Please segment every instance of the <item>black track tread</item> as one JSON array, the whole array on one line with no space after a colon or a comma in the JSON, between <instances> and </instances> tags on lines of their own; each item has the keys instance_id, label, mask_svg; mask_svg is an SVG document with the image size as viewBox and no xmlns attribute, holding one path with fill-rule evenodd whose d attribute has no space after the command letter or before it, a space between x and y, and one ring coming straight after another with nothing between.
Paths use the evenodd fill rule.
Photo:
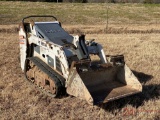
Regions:
<instances>
[{"instance_id":1,"label":"black track tread","mask_svg":"<svg viewBox=\"0 0 160 120\"><path fill-rule=\"evenodd\" d=\"M42 65L50 72L52 73L50 74L54 74L61 82L62 86L65 86L65 78L64 78L55 71L44 62L37 57L34 57L35 59L36 60Z\"/></svg>"},{"instance_id":2,"label":"black track tread","mask_svg":"<svg viewBox=\"0 0 160 120\"><path fill-rule=\"evenodd\" d=\"M57 97L61 94L64 87L61 83L60 77L56 77L61 75L57 75L59 74L56 72L47 65L43 61L36 57L29 57L26 59L25 68L25 75L27 79L26 72L26 70L28 62L28 61L32 61L37 67L50 77L54 82L56 86L56 94L52 94L47 92L45 90L38 88L43 92L52 97ZM32 83L31 81L30 83Z\"/></svg>"}]
</instances>

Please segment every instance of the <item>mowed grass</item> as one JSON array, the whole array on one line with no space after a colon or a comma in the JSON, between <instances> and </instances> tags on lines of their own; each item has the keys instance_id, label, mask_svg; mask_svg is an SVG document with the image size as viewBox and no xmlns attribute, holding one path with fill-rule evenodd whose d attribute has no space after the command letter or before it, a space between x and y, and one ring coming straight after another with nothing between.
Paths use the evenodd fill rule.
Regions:
<instances>
[{"instance_id":1,"label":"mowed grass","mask_svg":"<svg viewBox=\"0 0 160 120\"><path fill-rule=\"evenodd\" d=\"M35 2L7 2L1 1L0 4L0 24L8 24L19 23L22 18L29 15L53 15L57 17L62 23L69 24L96 24L94 25L101 24L106 24L107 18L108 15L109 23L139 23L139 24L146 23L155 23L160 21L159 14L160 16L160 5L158 4L120 4L100 3L89 3L85 4L73 3L59 3Z\"/></svg>"},{"instance_id":2,"label":"mowed grass","mask_svg":"<svg viewBox=\"0 0 160 120\"><path fill-rule=\"evenodd\" d=\"M0 2L0 24L12 24L10 25L0 25L0 99L0 119L55 119L59 120L64 119L88 119L92 120L99 119L103 120L112 119L131 119L136 120L140 119L145 120L160 120L160 44L160 33L148 32L147 31L159 30L160 26L158 23L160 18L159 14L160 10L159 5L137 4L108 4L109 8L109 28L112 32L109 34L104 34L104 30L106 26L106 4L61 4L51 3L29 2ZM15 33L17 25L24 16L28 15L32 15L35 14L41 15L44 14L51 14L56 16L62 23L66 30L73 34L80 32L86 33L86 39L94 39L98 42L103 45L104 49L106 55L111 55L124 54L126 63L137 77L143 86L143 93L138 94L120 99L112 102L97 106L90 106L87 102L71 96L65 96L60 99L56 99L49 97L38 91L27 83L21 70L18 59L19 55L19 46L18 33ZM132 30L140 30L140 32L135 32Z\"/></svg>"}]
</instances>

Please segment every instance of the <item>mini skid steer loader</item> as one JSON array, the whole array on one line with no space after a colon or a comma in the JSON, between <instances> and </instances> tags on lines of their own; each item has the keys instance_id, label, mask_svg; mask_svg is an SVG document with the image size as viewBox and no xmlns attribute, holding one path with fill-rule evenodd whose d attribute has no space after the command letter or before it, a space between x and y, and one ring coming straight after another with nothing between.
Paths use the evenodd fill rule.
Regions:
<instances>
[{"instance_id":1,"label":"mini skid steer loader","mask_svg":"<svg viewBox=\"0 0 160 120\"><path fill-rule=\"evenodd\" d=\"M25 75L28 81L40 89L49 96L56 97L62 94L64 90L69 94L80 98L86 100L90 104L96 104L103 103L134 94L142 91L142 87L138 80L126 64L125 64L123 55L111 56L105 54L101 45L97 43L92 40L85 40L85 35L79 35L73 36L67 33L61 26L61 25L54 16L28 16L23 19L19 26L19 32L20 54L20 60L21 68ZM48 22L34 22L33 19L36 18L53 18L53 20ZM95 55L99 57L100 61L94 61L90 56Z\"/></svg>"}]
</instances>

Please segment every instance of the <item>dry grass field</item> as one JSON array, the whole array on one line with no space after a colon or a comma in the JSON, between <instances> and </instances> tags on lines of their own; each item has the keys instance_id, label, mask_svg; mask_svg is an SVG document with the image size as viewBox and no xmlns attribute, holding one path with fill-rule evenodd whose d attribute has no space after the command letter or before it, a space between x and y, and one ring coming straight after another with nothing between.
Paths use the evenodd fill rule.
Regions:
<instances>
[{"instance_id":1,"label":"dry grass field","mask_svg":"<svg viewBox=\"0 0 160 120\"><path fill-rule=\"evenodd\" d=\"M126 64L130 67L141 83L143 87L142 93L131 96L104 104L95 106L88 105L87 102L71 96L65 96L61 98L56 99L49 97L38 91L26 81L22 72L20 66L18 59L19 53L19 43L17 29L17 25L0 25L0 119L5 120L39 119L58 120L64 119L75 120L79 119L92 120L98 119L102 120L115 119L124 119L128 120L131 119L136 120L140 119L145 120L160 120L160 31L160 25L157 23L153 24L151 19L150 24L136 24L132 25L120 24L109 24L108 33L110 34L105 34L105 26L97 22L97 26L89 24L87 25L69 25L69 23L64 21L64 28L72 34L79 33L86 33L86 39L90 39L94 38L95 40L103 45L105 53L111 55L123 54L125 57ZM24 4L19 2L15 4ZM138 4L137 7L142 6ZM10 3L6 2L5 5ZM51 7L51 4L47 3ZM0 6L2 9L2 3ZM13 20L13 24L14 22L17 20Z\"/></svg>"},{"instance_id":2,"label":"dry grass field","mask_svg":"<svg viewBox=\"0 0 160 120\"><path fill-rule=\"evenodd\" d=\"M0 118L3 119L114 119L131 119L129 118L138 119L159 119L160 111L160 98L159 100L160 92L160 66L160 46L160 34L87 34L86 37L88 39L95 38L97 42L103 43L104 49L106 54L124 54L126 62L133 71L143 85L143 92L139 94L118 100L98 106L93 106L89 105L84 101L80 100L77 98L69 96L64 97L60 99L54 99L43 94L38 91L33 87L28 84L25 80L23 73L22 74L18 60L19 53L18 34L16 33L6 33L0 32L0 43L1 41L0 50L0 101Z\"/></svg>"}]
</instances>

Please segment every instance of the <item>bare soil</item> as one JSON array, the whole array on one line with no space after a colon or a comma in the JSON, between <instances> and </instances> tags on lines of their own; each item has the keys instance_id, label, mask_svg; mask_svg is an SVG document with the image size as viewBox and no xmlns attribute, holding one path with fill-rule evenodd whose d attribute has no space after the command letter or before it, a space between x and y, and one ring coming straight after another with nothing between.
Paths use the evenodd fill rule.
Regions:
<instances>
[{"instance_id":1,"label":"bare soil","mask_svg":"<svg viewBox=\"0 0 160 120\"><path fill-rule=\"evenodd\" d=\"M120 99L115 101L100 105L94 106L87 104L87 102L71 96L64 96L61 98L56 99L49 97L38 91L26 81L22 72L20 66L18 59L19 55L19 43L17 30L16 30L18 26L1 26L0 29L0 118L5 120L12 119L58 119L56 120L65 119L89 119L93 120L98 119L141 119L160 120L160 34L153 32L144 32L133 33L121 32L117 34L114 33L106 34L95 31L98 30L92 27L94 26L81 26L77 27L68 25L64 26L70 33L75 34L73 27L76 31L79 28L83 28L83 30L79 32L84 32L88 29L93 30L93 33L87 34L85 39L90 39L94 38L98 42L102 44L104 48L105 53L110 55L123 54L125 57L126 64L131 68L143 86L143 92L135 95ZM150 27L143 26L141 30L151 30ZM99 30L104 30L104 25L102 28L100 25ZM154 29L159 30L155 24ZM131 26L128 30L133 29Z\"/></svg>"}]
</instances>

